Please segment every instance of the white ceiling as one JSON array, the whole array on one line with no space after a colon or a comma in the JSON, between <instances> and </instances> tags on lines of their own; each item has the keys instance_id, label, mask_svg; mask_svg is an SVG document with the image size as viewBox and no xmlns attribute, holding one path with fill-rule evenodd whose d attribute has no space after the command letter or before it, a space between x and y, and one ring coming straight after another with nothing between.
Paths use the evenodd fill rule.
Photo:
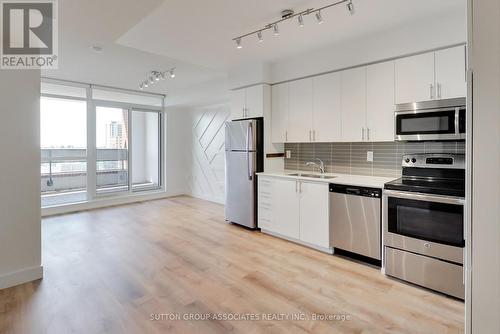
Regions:
<instances>
[{"instance_id":1,"label":"white ceiling","mask_svg":"<svg viewBox=\"0 0 500 334\"><path fill-rule=\"evenodd\" d=\"M305 27L299 28L295 20L280 24L280 36L274 36L270 31L264 32L264 42L259 44L254 36L243 40L243 49L236 49L232 38L261 27L279 17L281 9L290 8L298 11L330 3L334 0L143 0L65 0L59 2L60 11L59 30L59 69L43 71L44 76L109 85L125 88L137 89L139 82L145 79L149 70L177 67L177 77L155 86L149 90L165 94L170 90L180 89L225 76L231 68L245 64L261 62L271 62L308 51L399 26L411 21L417 21L455 11L465 11L465 0L353 0L357 13L351 17L343 4L323 11L324 24L318 26L313 15L305 18ZM103 53L96 53L90 49L93 44L103 45Z\"/></svg>"}]
</instances>

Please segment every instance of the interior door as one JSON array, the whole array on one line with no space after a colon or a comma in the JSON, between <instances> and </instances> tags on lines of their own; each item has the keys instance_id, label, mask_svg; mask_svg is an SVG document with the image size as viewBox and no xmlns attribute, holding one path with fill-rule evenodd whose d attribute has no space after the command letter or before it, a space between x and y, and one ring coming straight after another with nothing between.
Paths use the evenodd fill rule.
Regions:
<instances>
[{"instance_id":1,"label":"interior door","mask_svg":"<svg viewBox=\"0 0 500 334\"><path fill-rule=\"evenodd\" d=\"M365 139L366 111L366 67L360 67L341 72L341 98L342 120L342 141L351 142L361 141Z\"/></svg>"},{"instance_id":2,"label":"interior door","mask_svg":"<svg viewBox=\"0 0 500 334\"><path fill-rule=\"evenodd\" d=\"M313 80L313 124L314 134L313 139L317 142L325 142L340 141L342 137L341 104L340 73L332 73L316 77Z\"/></svg>"},{"instance_id":3,"label":"interior door","mask_svg":"<svg viewBox=\"0 0 500 334\"><path fill-rule=\"evenodd\" d=\"M254 191L256 182L253 173L256 169L256 152L243 152L225 151L226 162L225 179L226 184L225 199L225 214L226 220L249 227L255 227L255 193Z\"/></svg>"},{"instance_id":4,"label":"interior door","mask_svg":"<svg viewBox=\"0 0 500 334\"><path fill-rule=\"evenodd\" d=\"M395 135L395 68L395 61L391 61L367 66L367 131L366 136L368 141L394 141Z\"/></svg>"},{"instance_id":5,"label":"interior door","mask_svg":"<svg viewBox=\"0 0 500 334\"><path fill-rule=\"evenodd\" d=\"M289 108L289 84L287 83L272 86L272 103L271 120L272 118L271 127L271 135L273 143L283 143L287 141L288 118Z\"/></svg>"},{"instance_id":6,"label":"interior door","mask_svg":"<svg viewBox=\"0 0 500 334\"><path fill-rule=\"evenodd\" d=\"M321 184L317 183L301 182L299 187L300 197L300 240L310 244L326 248L330 248L329 213L329 189L328 184L322 183Z\"/></svg>"},{"instance_id":7,"label":"interior door","mask_svg":"<svg viewBox=\"0 0 500 334\"><path fill-rule=\"evenodd\" d=\"M435 93L434 60L434 52L398 59L395 62L395 70L396 104L431 100L435 98Z\"/></svg>"},{"instance_id":8,"label":"interior door","mask_svg":"<svg viewBox=\"0 0 500 334\"><path fill-rule=\"evenodd\" d=\"M466 77L465 46L460 46L442 50L435 52L435 68L437 91L437 99L444 99L462 97L466 97Z\"/></svg>"},{"instance_id":9,"label":"interior door","mask_svg":"<svg viewBox=\"0 0 500 334\"><path fill-rule=\"evenodd\" d=\"M312 141L312 79L310 78L290 82L289 98L290 102L289 108L288 131L288 142L307 142Z\"/></svg>"}]
</instances>

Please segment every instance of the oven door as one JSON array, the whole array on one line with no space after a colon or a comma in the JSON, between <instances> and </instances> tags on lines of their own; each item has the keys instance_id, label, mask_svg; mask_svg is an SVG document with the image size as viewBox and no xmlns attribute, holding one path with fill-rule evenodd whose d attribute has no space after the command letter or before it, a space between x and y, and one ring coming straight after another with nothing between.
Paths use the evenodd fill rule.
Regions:
<instances>
[{"instance_id":1,"label":"oven door","mask_svg":"<svg viewBox=\"0 0 500 334\"><path fill-rule=\"evenodd\" d=\"M384 190L383 201L384 243L388 246L457 263L463 264L464 232L464 202L463 198L388 190Z\"/></svg>"},{"instance_id":2,"label":"oven door","mask_svg":"<svg viewBox=\"0 0 500 334\"><path fill-rule=\"evenodd\" d=\"M465 139L465 108L440 108L440 109L416 111L397 111L395 117L396 140L407 140L411 141L428 140L454 140Z\"/></svg>"}]
</instances>

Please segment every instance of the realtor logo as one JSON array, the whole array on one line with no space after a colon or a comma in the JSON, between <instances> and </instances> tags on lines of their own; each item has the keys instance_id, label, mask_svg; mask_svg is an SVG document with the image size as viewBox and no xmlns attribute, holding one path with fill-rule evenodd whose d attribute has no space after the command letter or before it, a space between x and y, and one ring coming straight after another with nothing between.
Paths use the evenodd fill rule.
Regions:
<instances>
[{"instance_id":1,"label":"realtor logo","mask_svg":"<svg viewBox=\"0 0 500 334\"><path fill-rule=\"evenodd\" d=\"M57 0L30 1L2 0L0 4L1 34L2 39L0 57L1 55L1 69L53 69L57 68L57 48L58 44L57 25Z\"/></svg>"}]
</instances>

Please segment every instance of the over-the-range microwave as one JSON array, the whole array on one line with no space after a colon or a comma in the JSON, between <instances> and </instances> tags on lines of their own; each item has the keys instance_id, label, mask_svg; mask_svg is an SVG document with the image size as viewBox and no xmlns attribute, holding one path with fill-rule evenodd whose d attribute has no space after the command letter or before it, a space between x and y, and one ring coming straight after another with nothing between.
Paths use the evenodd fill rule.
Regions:
<instances>
[{"instance_id":1,"label":"over-the-range microwave","mask_svg":"<svg viewBox=\"0 0 500 334\"><path fill-rule=\"evenodd\" d=\"M462 140L466 138L466 102L465 98L455 98L453 99L439 100L400 104L396 105L395 117L396 141L402 141L448 140Z\"/></svg>"}]
</instances>

